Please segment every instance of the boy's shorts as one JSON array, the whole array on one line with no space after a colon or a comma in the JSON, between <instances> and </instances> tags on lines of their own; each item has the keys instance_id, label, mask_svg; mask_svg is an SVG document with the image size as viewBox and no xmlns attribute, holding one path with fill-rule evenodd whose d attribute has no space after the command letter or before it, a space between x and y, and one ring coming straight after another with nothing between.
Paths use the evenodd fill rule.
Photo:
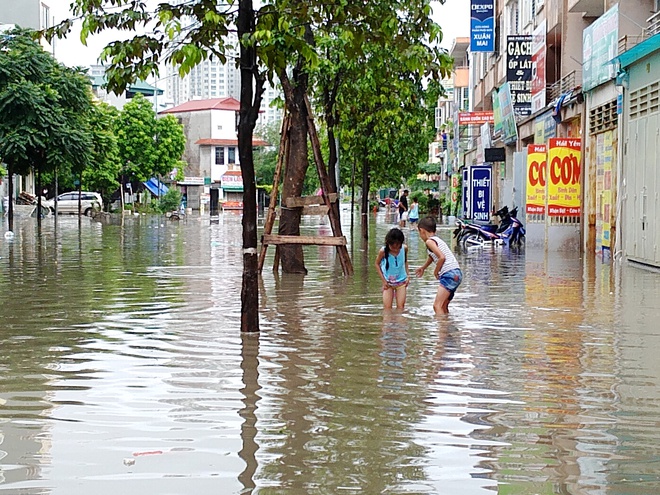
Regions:
<instances>
[{"instance_id":1,"label":"boy's shorts","mask_svg":"<svg viewBox=\"0 0 660 495\"><path fill-rule=\"evenodd\" d=\"M444 288L450 292L450 296L449 300L453 299L455 291L462 282L463 275L461 269L453 269L439 276L439 282Z\"/></svg>"}]
</instances>

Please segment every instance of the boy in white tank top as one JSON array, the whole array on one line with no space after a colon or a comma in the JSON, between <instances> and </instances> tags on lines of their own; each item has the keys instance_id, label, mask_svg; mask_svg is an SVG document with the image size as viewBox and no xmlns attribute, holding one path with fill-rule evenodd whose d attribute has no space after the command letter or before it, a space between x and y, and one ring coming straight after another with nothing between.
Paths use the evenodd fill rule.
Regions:
<instances>
[{"instance_id":1,"label":"boy in white tank top","mask_svg":"<svg viewBox=\"0 0 660 495\"><path fill-rule=\"evenodd\" d=\"M421 266L415 270L417 277L422 277L425 269L433 263L435 263L434 276L439 282L438 290L434 302L433 307L436 314L449 314L448 306L462 280L463 275L459 265L453 253L447 244L441 239L435 235L437 226L434 217L426 217L419 221L418 230L421 238L426 244L428 255L426 262Z\"/></svg>"}]
</instances>

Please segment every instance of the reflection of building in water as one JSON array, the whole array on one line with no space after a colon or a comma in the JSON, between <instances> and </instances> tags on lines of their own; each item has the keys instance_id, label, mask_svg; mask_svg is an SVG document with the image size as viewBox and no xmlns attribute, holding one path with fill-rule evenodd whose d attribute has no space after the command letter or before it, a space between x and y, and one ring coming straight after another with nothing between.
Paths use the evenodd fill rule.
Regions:
<instances>
[{"instance_id":1,"label":"reflection of building in water","mask_svg":"<svg viewBox=\"0 0 660 495\"><path fill-rule=\"evenodd\" d=\"M520 322L522 341L518 357L523 375L518 379L519 395L525 401L509 416L516 419L508 424L505 414L497 419L507 428L497 437L510 445L500 448L496 464L500 480L523 489L527 482L519 482L514 472L517 468L524 472L539 471L539 482L535 484L535 491L543 492L556 485L557 476L565 481L565 491L578 493L577 484L587 486L605 486L606 462L614 449L613 437L607 433L608 421L593 419L609 413L599 397L611 389L615 378L610 374L616 362L613 335L603 334L599 327L591 327L592 317L601 321L612 317L611 304L601 312L600 305L605 303L602 292L593 293L594 281L584 276L582 261L552 254L548 257L528 251L526 264L524 304L528 308L529 320ZM539 458L548 460L545 466L538 466ZM589 452L590 448L598 450L599 455ZM532 463L526 466L526 458ZM509 386L517 387L513 381Z\"/></svg>"}]
</instances>

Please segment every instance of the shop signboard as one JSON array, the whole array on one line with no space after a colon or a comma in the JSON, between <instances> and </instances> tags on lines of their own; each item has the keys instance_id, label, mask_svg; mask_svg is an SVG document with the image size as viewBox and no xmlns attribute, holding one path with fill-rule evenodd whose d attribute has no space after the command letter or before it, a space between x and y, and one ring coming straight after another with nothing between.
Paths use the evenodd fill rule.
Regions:
<instances>
[{"instance_id":1,"label":"shop signboard","mask_svg":"<svg viewBox=\"0 0 660 495\"><path fill-rule=\"evenodd\" d=\"M471 218L480 221L490 221L492 190L492 166L484 165L470 167L470 196Z\"/></svg>"},{"instance_id":2,"label":"shop signboard","mask_svg":"<svg viewBox=\"0 0 660 495\"><path fill-rule=\"evenodd\" d=\"M526 213L534 215L545 214L546 173L546 144L535 144L527 146L527 175L526 198Z\"/></svg>"},{"instance_id":3,"label":"shop signboard","mask_svg":"<svg viewBox=\"0 0 660 495\"><path fill-rule=\"evenodd\" d=\"M495 0L471 0L470 4L471 10L470 52L478 52L493 52L495 47Z\"/></svg>"},{"instance_id":4,"label":"shop signboard","mask_svg":"<svg viewBox=\"0 0 660 495\"><path fill-rule=\"evenodd\" d=\"M618 43L618 26L619 16L618 3L583 31L583 90L589 90L615 77L615 64L607 63L617 55Z\"/></svg>"},{"instance_id":5,"label":"shop signboard","mask_svg":"<svg viewBox=\"0 0 660 495\"><path fill-rule=\"evenodd\" d=\"M531 103L531 112L535 113L543 109L546 104L546 76L545 72L546 60L546 38L547 24L545 19L537 27L533 32L532 37L532 46Z\"/></svg>"},{"instance_id":6,"label":"shop signboard","mask_svg":"<svg viewBox=\"0 0 660 495\"><path fill-rule=\"evenodd\" d=\"M581 188L580 184L581 168L581 138L551 138L548 145L547 166L547 196L548 216L581 216Z\"/></svg>"},{"instance_id":7,"label":"shop signboard","mask_svg":"<svg viewBox=\"0 0 660 495\"><path fill-rule=\"evenodd\" d=\"M507 81L510 87L513 107L515 115L524 117L531 115L531 90L532 68L532 35L509 35L507 38L506 50L507 56Z\"/></svg>"}]
</instances>

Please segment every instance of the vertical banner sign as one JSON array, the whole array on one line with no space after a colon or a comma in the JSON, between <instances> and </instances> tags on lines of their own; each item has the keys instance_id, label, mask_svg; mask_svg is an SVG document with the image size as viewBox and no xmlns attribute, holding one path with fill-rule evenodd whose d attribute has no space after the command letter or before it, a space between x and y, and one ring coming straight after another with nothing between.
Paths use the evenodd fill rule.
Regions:
<instances>
[{"instance_id":1,"label":"vertical banner sign","mask_svg":"<svg viewBox=\"0 0 660 495\"><path fill-rule=\"evenodd\" d=\"M607 63L617 55L618 45L618 27L619 17L618 4L606 12L593 23L583 31L583 90L589 90L615 77L615 64Z\"/></svg>"},{"instance_id":2,"label":"vertical banner sign","mask_svg":"<svg viewBox=\"0 0 660 495\"><path fill-rule=\"evenodd\" d=\"M527 150L527 176L526 199L526 214L545 214L546 171L546 145L542 144L528 145Z\"/></svg>"},{"instance_id":3,"label":"vertical banner sign","mask_svg":"<svg viewBox=\"0 0 660 495\"><path fill-rule=\"evenodd\" d=\"M532 69L532 35L508 35L506 49L507 57L507 82L509 83L515 116L527 116L531 115L531 91Z\"/></svg>"},{"instance_id":4,"label":"vertical banner sign","mask_svg":"<svg viewBox=\"0 0 660 495\"><path fill-rule=\"evenodd\" d=\"M472 166L470 169L470 202L472 219L482 221L490 221L492 189L492 170L490 166Z\"/></svg>"},{"instance_id":5,"label":"vertical banner sign","mask_svg":"<svg viewBox=\"0 0 660 495\"><path fill-rule=\"evenodd\" d=\"M462 177L462 193L463 213L464 218L471 218L469 206L469 174L467 168L463 170Z\"/></svg>"},{"instance_id":6,"label":"vertical banner sign","mask_svg":"<svg viewBox=\"0 0 660 495\"><path fill-rule=\"evenodd\" d=\"M461 178L458 174L454 173L451 177L451 206L450 215L454 214L455 216L458 212L459 208L459 199L461 191Z\"/></svg>"},{"instance_id":7,"label":"vertical banner sign","mask_svg":"<svg viewBox=\"0 0 660 495\"><path fill-rule=\"evenodd\" d=\"M551 138L549 142L547 160L547 192L548 216L580 216L581 212L580 184L581 172L581 138Z\"/></svg>"},{"instance_id":8,"label":"vertical banner sign","mask_svg":"<svg viewBox=\"0 0 660 495\"><path fill-rule=\"evenodd\" d=\"M545 92L546 88L546 37L547 25L544 19L533 32L532 37L532 48L531 101L531 112L535 113L545 107L546 103L546 96Z\"/></svg>"},{"instance_id":9,"label":"vertical banner sign","mask_svg":"<svg viewBox=\"0 0 660 495\"><path fill-rule=\"evenodd\" d=\"M493 52L495 43L495 21L494 23L495 0L471 0L470 4L471 8L471 24L470 47L470 52Z\"/></svg>"},{"instance_id":10,"label":"vertical banner sign","mask_svg":"<svg viewBox=\"0 0 660 495\"><path fill-rule=\"evenodd\" d=\"M511 98L511 93L509 83L505 82L498 91L499 100L500 102L499 109L502 122L502 139L505 144L512 144L516 142L518 138L517 129L513 106Z\"/></svg>"}]
</instances>

